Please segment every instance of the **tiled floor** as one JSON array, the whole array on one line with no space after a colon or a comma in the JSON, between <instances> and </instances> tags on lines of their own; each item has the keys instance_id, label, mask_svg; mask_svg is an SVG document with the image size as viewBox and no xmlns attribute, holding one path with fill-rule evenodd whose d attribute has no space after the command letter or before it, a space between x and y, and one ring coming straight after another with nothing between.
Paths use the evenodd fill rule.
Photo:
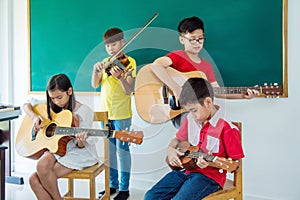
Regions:
<instances>
[{"instance_id":1,"label":"tiled floor","mask_svg":"<svg viewBox=\"0 0 300 200\"><path fill-rule=\"evenodd\" d=\"M5 192L6 200L36 200L36 198L33 192L32 192L28 183L28 174L13 174L14 176L23 177L24 181L23 185L10 184L6 183L5 186ZM75 194L79 197L88 197L88 182L84 180L80 181L81 180L76 180L75 183ZM129 200L142 200L144 195L144 191L139 190L135 189L130 189L130 196ZM63 194L67 191L67 183L65 179L61 179L60 178L59 183L60 192ZM97 191L99 191L103 189L103 184L97 182ZM110 198L113 199L114 195Z\"/></svg>"}]
</instances>

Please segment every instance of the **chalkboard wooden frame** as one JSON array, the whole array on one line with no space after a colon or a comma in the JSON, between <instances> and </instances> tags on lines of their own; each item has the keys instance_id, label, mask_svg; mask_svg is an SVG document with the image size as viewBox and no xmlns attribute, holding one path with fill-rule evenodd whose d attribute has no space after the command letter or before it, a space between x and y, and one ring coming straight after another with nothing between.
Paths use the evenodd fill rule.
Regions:
<instances>
[{"instance_id":1,"label":"chalkboard wooden frame","mask_svg":"<svg viewBox=\"0 0 300 200\"><path fill-rule=\"evenodd\" d=\"M242 84L249 86L257 84L254 78L253 82L244 83L245 78L241 77L240 82L236 83L227 80L237 79L241 74L249 73L249 77L259 77L256 75L251 75L251 69L242 69L241 73L233 78L229 75L241 70L236 67L228 68L228 66L222 67L223 63L224 57L233 57L227 60L238 66L245 57L238 56L238 60L234 55L226 56L221 55L227 53L225 49L221 50L223 46L236 38L221 38L225 31L226 27L230 28L230 20L225 26L220 26L222 22L217 16L206 10L202 10L203 15L199 16L199 13L192 11L191 12L181 11L185 8L176 8L172 15L168 13L166 9L168 5L165 2L164 9L160 9L159 4L153 5L156 2L141 5L138 0L133 0L114 2L114 5L118 5L117 12L119 8L123 6L127 9L126 4L130 4L133 9L136 8L136 12L137 16L131 13L122 14L124 17L117 19L111 18L105 18L104 15L98 14L98 18L104 18L106 19L94 25L86 26L85 20L80 18L84 29L94 27L98 38L90 36L93 29L87 30L84 42L73 40L79 43L78 49L84 43L88 43L90 50L89 55L84 57L86 59L79 61L89 67L83 67L74 66L72 62L78 58L80 53L76 53L73 57L67 55L62 63L71 65L64 69L59 62L61 58L54 57L66 53L62 48L65 39L62 39L56 42L57 48L55 53L50 47L48 52L41 55L42 50L46 49L56 41L51 39L52 29L56 29L56 32L60 32L62 38L65 31L64 26L68 28L65 23L60 24L58 20L52 20L56 16L65 12L59 9L66 3L68 7L72 7L76 11L85 9L77 1L73 0L72 4L68 4L68 0L60 0L60 5L49 7L50 1L27 0L28 6L28 18L29 74L29 93L37 93L44 92L48 80L54 73L66 73L71 79L73 83L75 92L83 94L98 93L99 89L96 90L92 88L90 83L91 69L94 62L105 57L105 53L101 37L105 29L115 26L120 27L124 30L127 39L137 31L139 27L155 12L158 11L159 15L156 20L152 23L153 27L149 27L133 44L128 46L126 52L137 60L139 67L146 63L155 59L157 55L162 55L167 52L180 48L180 44L175 45L161 49L161 46L153 46L153 39L143 40L140 38L147 38L147 34L153 36L153 33L159 32L163 29L169 29L166 37L163 32L159 37L164 36L163 41L169 40L171 36L175 40L170 40L170 43L178 43L176 30L178 22L185 17L196 15L204 20L206 28L206 34L208 38L205 45L204 57L213 63L217 78L221 77L221 85L238 86L246 86ZM280 26L273 32L280 32L280 45L274 44L281 47L279 52L275 54L281 56L276 65L276 70L272 68L261 69L261 75L265 77L266 73L275 73L277 77L271 77L270 80L266 80L267 83L273 83L280 78L279 83L283 88L283 93L282 97L288 97L288 77L287 70L288 66L287 59L287 22L288 0L265 0L270 3L268 8L268 3L261 5L262 9L254 6L256 10L260 9L264 11L266 15L271 15L270 9L274 7L278 10L280 7L280 18L281 22L276 21ZM205 4L209 9L209 2L206 0L196 2L188 0L184 4L195 6ZM257 31L264 26L263 22L253 20L253 22L250 17L242 23L256 24L260 25ZM219 9L217 1L214 7L216 13L222 13L222 10L227 10L221 0L220 3L223 7ZM244 10L239 10L241 5L249 3L243 0L243 4L236 5L235 11L235 14L241 14ZM48 15L54 15L47 18L41 18L49 21L37 21L37 17L48 14ZM49 62L55 58L56 66L47 66L45 63ZM148 54L146 58L141 55L146 50L153 53ZM76 49L76 45L71 44L69 51ZM220 56L217 65L211 57L216 58ZM228 4L239 3L239 2L228 0ZM253 59L257 59L257 55L251 58L251 54L248 63ZM75 37L76 28L71 37L78 39L79 37ZM129 24L131 19L135 19L136 23ZM275 47L271 46L264 52L270 52L268 51ZM104 7L107 8L111 3L108 1ZM139 45L142 47L141 53L137 46ZM278 58L277 55L266 60ZM43 32L44 35L40 36L38 31ZM71 19L68 19L67 23L72 23ZM261 76L258 84L262 84ZM263 43L264 37L258 42ZM101 25L102 29L95 28ZM83 14L90 15L88 11ZM272 35L269 36L274 37L275 41L279 41ZM257 37L251 42L256 42ZM217 25L213 23L219 20ZM48 44L42 42L48 40ZM35 7L31 5L35 2ZM246 9L246 5L241 9ZM55 40L61 36L56 36ZM85 85L83 89L79 87ZM174 0L174 4L176 5L176 0ZM92 42L88 41L89 37ZM253 15L257 14L253 11ZM82 81L79 77L83 77ZM263 2L258 0L256 2ZM265 26L270 25L266 23ZM159 49L157 52L155 48ZM238 53L239 49L235 51Z\"/></svg>"}]
</instances>

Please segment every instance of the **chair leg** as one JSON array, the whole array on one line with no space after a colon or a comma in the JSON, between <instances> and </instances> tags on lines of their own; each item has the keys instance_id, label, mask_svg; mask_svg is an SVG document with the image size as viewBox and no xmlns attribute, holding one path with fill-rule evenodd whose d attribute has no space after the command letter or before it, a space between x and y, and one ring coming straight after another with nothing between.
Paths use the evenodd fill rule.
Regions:
<instances>
[{"instance_id":1,"label":"chair leg","mask_svg":"<svg viewBox=\"0 0 300 200\"><path fill-rule=\"evenodd\" d=\"M90 199L92 200L96 200L96 196L95 181L95 177L91 177L90 180Z\"/></svg>"},{"instance_id":2,"label":"chair leg","mask_svg":"<svg viewBox=\"0 0 300 200\"><path fill-rule=\"evenodd\" d=\"M64 196L73 197L74 197L74 194L73 187L74 189L73 185L74 187L73 178L68 178L68 193Z\"/></svg>"}]
</instances>

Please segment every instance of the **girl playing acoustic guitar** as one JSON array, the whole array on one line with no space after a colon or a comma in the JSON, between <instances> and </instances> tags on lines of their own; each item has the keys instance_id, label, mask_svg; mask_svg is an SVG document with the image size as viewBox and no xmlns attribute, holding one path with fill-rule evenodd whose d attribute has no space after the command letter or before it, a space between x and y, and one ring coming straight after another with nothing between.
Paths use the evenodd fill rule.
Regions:
<instances>
[{"instance_id":1,"label":"girl playing acoustic guitar","mask_svg":"<svg viewBox=\"0 0 300 200\"><path fill-rule=\"evenodd\" d=\"M73 169L80 170L86 167L92 166L98 162L95 144L98 139L88 137L86 132L76 133L76 137L67 143L65 155L61 156L45 151L38 161L37 163L36 170L31 176L29 180L30 185L37 198L40 200L54 200L62 199L59 191L57 179L71 172ZM73 116L73 126L87 128L91 128L93 120L93 111L88 107L75 100L72 84L67 76L63 74L57 74L50 79L47 86L46 93L47 99L45 108L49 119L52 120L51 118L56 115L50 115L50 112L55 112L58 116L61 111L67 110L71 111ZM39 113L33 112L36 110L33 102L29 103L25 103L23 109L27 115L31 118L34 124L34 131L39 135L38 131L44 128L42 123L43 119Z\"/></svg>"}]
</instances>

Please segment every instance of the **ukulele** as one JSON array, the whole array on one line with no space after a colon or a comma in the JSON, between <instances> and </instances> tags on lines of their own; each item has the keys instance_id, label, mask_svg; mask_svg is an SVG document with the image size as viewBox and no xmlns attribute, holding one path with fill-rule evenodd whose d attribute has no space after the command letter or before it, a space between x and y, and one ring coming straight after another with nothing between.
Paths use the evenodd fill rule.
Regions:
<instances>
[{"instance_id":1,"label":"ukulele","mask_svg":"<svg viewBox=\"0 0 300 200\"><path fill-rule=\"evenodd\" d=\"M191 146L189 142L185 141L179 143L177 147L180 152L184 153L184 155L180 157L180 159L182 163L183 168L182 168L175 166L170 165L169 162L168 157L166 157L166 161L170 167L170 168L174 170L178 170L183 169L192 170L196 168L199 168L196 164L198 158L201 157L208 162L209 162L209 166L215 167L220 169L225 170L231 173L237 169L239 165L239 161L234 161L230 159L222 158L217 156L209 155L203 152L199 151L199 147L197 146Z\"/></svg>"},{"instance_id":2,"label":"ukulele","mask_svg":"<svg viewBox=\"0 0 300 200\"><path fill-rule=\"evenodd\" d=\"M152 123L162 123L174 118L179 115L187 111L180 109L175 109L170 107L169 103L169 99L172 98L172 93L160 79L154 74L150 68L150 65L146 65L140 69L137 75L135 83L135 90L134 95L136 106L137 111L140 117L147 122ZM255 87L217 87L213 88L215 94L246 94L248 89L256 89L262 94L266 95L266 97L273 96L277 97L282 95L282 87L275 84L271 86L266 85ZM197 77L207 79L206 75L202 71L180 72L170 67L167 67L167 72L171 77L178 85L182 86L186 80L193 77Z\"/></svg>"},{"instance_id":3,"label":"ukulele","mask_svg":"<svg viewBox=\"0 0 300 200\"><path fill-rule=\"evenodd\" d=\"M61 156L65 155L67 143L74 138L75 134L83 131L87 132L87 136L97 136L109 138L115 138L120 140L124 142L129 142L137 144L141 144L143 140L143 131L112 130L89 129L76 127L71 127L72 121L72 113L68 110L64 110L58 113L51 112L52 121L47 118L46 104L38 104L33 107L33 111L42 117L43 121L40 123L45 127L37 132L34 129L34 124L31 118L27 114L24 118L18 131L16 139L15 146L17 153L22 156L34 159L40 158L44 152L48 150L53 153L57 154Z\"/></svg>"}]
</instances>

